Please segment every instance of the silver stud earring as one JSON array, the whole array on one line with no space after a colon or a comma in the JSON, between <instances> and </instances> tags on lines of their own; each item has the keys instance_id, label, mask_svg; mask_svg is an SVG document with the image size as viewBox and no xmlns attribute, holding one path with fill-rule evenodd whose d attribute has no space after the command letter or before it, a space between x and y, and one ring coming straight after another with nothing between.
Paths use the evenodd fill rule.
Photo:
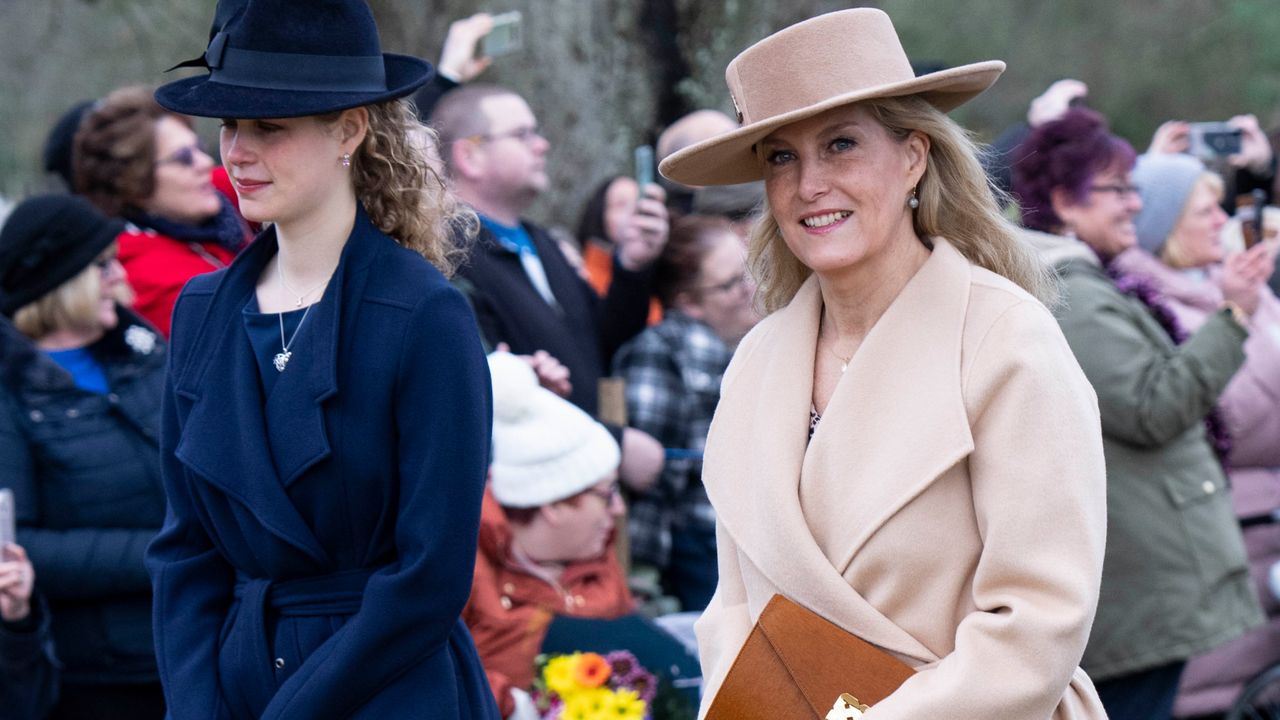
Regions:
<instances>
[{"instance_id":1,"label":"silver stud earring","mask_svg":"<svg viewBox=\"0 0 1280 720\"><path fill-rule=\"evenodd\" d=\"M341 157L340 161L343 168L350 167L351 163L351 157L350 153L344 153Z\"/></svg>"},{"instance_id":2,"label":"silver stud earring","mask_svg":"<svg viewBox=\"0 0 1280 720\"><path fill-rule=\"evenodd\" d=\"M906 203L909 208L913 210L917 209L920 203L915 189L913 188L912 192Z\"/></svg>"}]
</instances>

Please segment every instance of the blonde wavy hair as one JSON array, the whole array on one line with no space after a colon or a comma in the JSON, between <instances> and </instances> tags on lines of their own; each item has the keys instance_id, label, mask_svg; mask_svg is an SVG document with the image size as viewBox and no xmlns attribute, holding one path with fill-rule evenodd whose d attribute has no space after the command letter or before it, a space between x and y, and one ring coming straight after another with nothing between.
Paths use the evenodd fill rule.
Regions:
<instances>
[{"instance_id":1,"label":"blonde wavy hair","mask_svg":"<svg viewBox=\"0 0 1280 720\"><path fill-rule=\"evenodd\" d=\"M403 246L421 254L447 276L451 276L467 252L467 246L478 230L478 220L474 212L458 201L431 162L431 149L439 144L434 131L419 121L412 102L402 99L366 106L369 117L368 133L351 159L351 173L357 196L375 226ZM341 113L334 113L323 118L335 122Z\"/></svg>"},{"instance_id":2,"label":"blonde wavy hair","mask_svg":"<svg viewBox=\"0 0 1280 720\"><path fill-rule=\"evenodd\" d=\"M1019 229L1002 215L997 197L1002 192L991 185L979 161L979 149L969 134L949 117L917 96L870 99L859 103L896 138L904 141L914 129L930 138L927 166L917 188L919 203L913 221L916 234L923 238L944 237L969 261L1009 279L1051 308L1060 298L1056 277L1050 267L1018 238ZM787 247L766 198L749 238L749 266L758 286L756 301L769 314L787 305L813 271L801 263Z\"/></svg>"},{"instance_id":3,"label":"blonde wavy hair","mask_svg":"<svg viewBox=\"0 0 1280 720\"><path fill-rule=\"evenodd\" d=\"M103 272L95 262L88 265L77 274L46 294L17 310L13 316L13 324L22 333L34 341L60 330L85 330L90 331L102 329L98 314ZM127 283L121 282L112 291L111 296L121 306L130 307L135 297ZM98 261L116 258L117 246L114 242L99 256Z\"/></svg>"}]
</instances>

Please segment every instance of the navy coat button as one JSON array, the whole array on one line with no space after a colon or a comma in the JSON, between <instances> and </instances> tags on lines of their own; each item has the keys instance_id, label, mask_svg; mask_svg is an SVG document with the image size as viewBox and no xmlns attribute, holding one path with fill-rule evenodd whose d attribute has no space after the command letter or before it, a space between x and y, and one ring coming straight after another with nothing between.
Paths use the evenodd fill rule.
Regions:
<instances>
[{"instance_id":1,"label":"navy coat button","mask_svg":"<svg viewBox=\"0 0 1280 720\"><path fill-rule=\"evenodd\" d=\"M80 415L80 411L76 408L69 408L66 412L66 416L73 419L78 417Z\"/></svg>"},{"instance_id":2,"label":"navy coat button","mask_svg":"<svg viewBox=\"0 0 1280 720\"><path fill-rule=\"evenodd\" d=\"M285 660L279 657L275 659L274 664L276 669L280 670L284 669L285 665Z\"/></svg>"},{"instance_id":3,"label":"navy coat button","mask_svg":"<svg viewBox=\"0 0 1280 720\"><path fill-rule=\"evenodd\" d=\"M41 411L37 410L32 410L29 416L33 422L40 422L44 419L44 415Z\"/></svg>"},{"instance_id":4,"label":"navy coat button","mask_svg":"<svg viewBox=\"0 0 1280 720\"><path fill-rule=\"evenodd\" d=\"M118 404L119 400L120 400L119 396L115 393L109 393L106 397L108 401L112 404Z\"/></svg>"}]
</instances>

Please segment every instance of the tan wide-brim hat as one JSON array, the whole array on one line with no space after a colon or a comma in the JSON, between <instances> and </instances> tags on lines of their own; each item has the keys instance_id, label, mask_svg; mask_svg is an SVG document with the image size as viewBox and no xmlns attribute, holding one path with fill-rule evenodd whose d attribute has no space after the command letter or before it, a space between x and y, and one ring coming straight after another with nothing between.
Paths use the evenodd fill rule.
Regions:
<instances>
[{"instance_id":1,"label":"tan wide-brim hat","mask_svg":"<svg viewBox=\"0 0 1280 720\"><path fill-rule=\"evenodd\" d=\"M762 161L756 156L752 146L778 128L849 103L875 98L918 95L943 112L954 109L989 88L1006 68L1002 61L986 61L915 76L888 15L876 8L859 8L825 14L788 27L764 39L739 54L726 68L726 80L742 127L685 148L662 161L660 171L667 178L686 185L703 186L741 183L763 179Z\"/></svg>"}]
</instances>

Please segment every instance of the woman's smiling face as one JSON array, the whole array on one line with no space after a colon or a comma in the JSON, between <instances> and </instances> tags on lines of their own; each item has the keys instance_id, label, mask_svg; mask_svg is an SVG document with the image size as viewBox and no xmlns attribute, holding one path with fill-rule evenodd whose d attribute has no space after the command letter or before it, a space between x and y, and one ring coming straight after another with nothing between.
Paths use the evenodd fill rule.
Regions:
<instances>
[{"instance_id":1,"label":"woman's smiling face","mask_svg":"<svg viewBox=\"0 0 1280 720\"><path fill-rule=\"evenodd\" d=\"M915 131L900 139L878 122L866 108L850 104L779 128L760 142L758 152L763 159L767 197L787 248L805 265L819 274L843 271L879 254L895 240L915 237L908 199L923 173L929 146L926 136Z\"/></svg>"}]
</instances>

